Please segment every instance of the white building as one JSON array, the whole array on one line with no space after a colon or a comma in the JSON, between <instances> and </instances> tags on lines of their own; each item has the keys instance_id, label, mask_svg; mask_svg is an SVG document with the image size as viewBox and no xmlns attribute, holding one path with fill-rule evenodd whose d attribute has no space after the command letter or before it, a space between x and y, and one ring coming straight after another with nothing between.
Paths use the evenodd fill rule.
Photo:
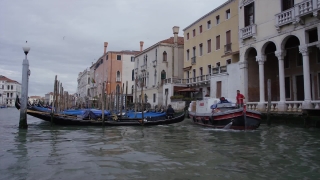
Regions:
<instances>
[{"instance_id":1,"label":"white building","mask_svg":"<svg viewBox=\"0 0 320 180\"><path fill-rule=\"evenodd\" d=\"M20 97L21 93L21 84L16 81L10 79L4 76L0 75L0 105L5 104L8 106L14 106L15 100L16 100L16 96Z\"/></svg>"},{"instance_id":2,"label":"white building","mask_svg":"<svg viewBox=\"0 0 320 180\"><path fill-rule=\"evenodd\" d=\"M156 105L167 105L171 103L170 97L174 95L175 87L180 86L185 87L186 85L180 82L183 77L183 47L184 41L183 37L178 37L179 27L173 27L174 36L167 39L161 41L153 45L142 51L135 56L135 67L134 71L135 77L141 79L144 85L144 99L146 96L147 100L146 101L151 104L152 108ZM139 102L141 102L141 88L137 88L137 97Z\"/></svg>"},{"instance_id":3,"label":"white building","mask_svg":"<svg viewBox=\"0 0 320 180\"><path fill-rule=\"evenodd\" d=\"M90 69L88 68L78 74L77 82L78 82L77 90L78 98L84 102L86 101L86 98L88 98L90 94L90 83L91 85L90 78Z\"/></svg>"},{"instance_id":4,"label":"white building","mask_svg":"<svg viewBox=\"0 0 320 180\"><path fill-rule=\"evenodd\" d=\"M298 111L302 108L319 108L320 102L320 43L319 39L320 31L320 22L319 18L320 0L281 0L277 1L263 0L241 0L239 3L239 23L240 55L240 68L241 72L240 76L242 84L242 89L250 108L263 111L266 109L267 91L267 80L271 79L272 111Z\"/></svg>"},{"instance_id":5,"label":"white building","mask_svg":"<svg viewBox=\"0 0 320 180\"><path fill-rule=\"evenodd\" d=\"M47 104L51 104L53 101L53 92L52 92L45 94L45 97L44 100L45 98L44 103Z\"/></svg>"},{"instance_id":6,"label":"white building","mask_svg":"<svg viewBox=\"0 0 320 180\"><path fill-rule=\"evenodd\" d=\"M28 100L31 104L35 103L36 105L40 100L41 102L42 97L41 99L41 96L29 96Z\"/></svg>"}]
</instances>

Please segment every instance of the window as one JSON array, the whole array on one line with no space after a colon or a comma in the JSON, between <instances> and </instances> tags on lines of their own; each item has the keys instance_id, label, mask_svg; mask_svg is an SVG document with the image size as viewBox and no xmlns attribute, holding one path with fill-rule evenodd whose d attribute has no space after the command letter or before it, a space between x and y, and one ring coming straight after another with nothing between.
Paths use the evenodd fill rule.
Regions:
<instances>
[{"instance_id":1,"label":"window","mask_svg":"<svg viewBox=\"0 0 320 180\"><path fill-rule=\"evenodd\" d=\"M120 80L120 71L117 71L116 77L116 81L119 82Z\"/></svg>"},{"instance_id":2,"label":"window","mask_svg":"<svg viewBox=\"0 0 320 180\"><path fill-rule=\"evenodd\" d=\"M134 56L131 56L131 62L134 62Z\"/></svg>"},{"instance_id":3,"label":"window","mask_svg":"<svg viewBox=\"0 0 320 180\"><path fill-rule=\"evenodd\" d=\"M208 65L208 74L211 74L212 68L211 70L211 65Z\"/></svg>"},{"instance_id":4,"label":"window","mask_svg":"<svg viewBox=\"0 0 320 180\"><path fill-rule=\"evenodd\" d=\"M153 97L153 101L155 104L156 100L156 94L154 92Z\"/></svg>"},{"instance_id":5,"label":"window","mask_svg":"<svg viewBox=\"0 0 320 180\"><path fill-rule=\"evenodd\" d=\"M106 56L106 60L108 60L108 53Z\"/></svg>"},{"instance_id":6,"label":"window","mask_svg":"<svg viewBox=\"0 0 320 180\"><path fill-rule=\"evenodd\" d=\"M131 94L134 94L134 85L132 85L131 90Z\"/></svg>"},{"instance_id":7,"label":"window","mask_svg":"<svg viewBox=\"0 0 320 180\"><path fill-rule=\"evenodd\" d=\"M157 49L155 49L155 58L156 56L155 60L157 60Z\"/></svg>"},{"instance_id":8,"label":"window","mask_svg":"<svg viewBox=\"0 0 320 180\"><path fill-rule=\"evenodd\" d=\"M220 48L220 35L218 36L216 36L216 50L219 50Z\"/></svg>"},{"instance_id":9,"label":"window","mask_svg":"<svg viewBox=\"0 0 320 180\"><path fill-rule=\"evenodd\" d=\"M200 25L199 28L199 33L202 33L202 25Z\"/></svg>"},{"instance_id":10,"label":"window","mask_svg":"<svg viewBox=\"0 0 320 180\"><path fill-rule=\"evenodd\" d=\"M319 98L320 96L320 71L318 74L318 88Z\"/></svg>"},{"instance_id":11,"label":"window","mask_svg":"<svg viewBox=\"0 0 320 180\"><path fill-rule=\"evenodd\" d=\"M201 67L199 68L200 72L200 76L204 75L203 74L203 68Z\"/></svg>"},{"instance_id":12,"label":"window","mask_svg":"<svg viewBox=\"0 0 320 180\"><path fill-rule=\"evenodd\" d=\"M196 55L196 47L193 47L193 54L192 58L194 58Z\"/></svg>"},{"instance_id":13,"label":"window","mask_svg":"<svg viewBox=\"0 0 320 180\"><path fill-rule=\"evenodd\" d=\"M285 97L288 99L292 98L291 97L290 84L291 84L290 79L290 77L285 77Z\"/></svg>"},{"instance_id":14,"label":"window","mask_svg":"<svg viewBox=\"0 0 320 180\"><path fill-rule=\"evenodd\" d=\"M134 81L134 68L132 71L132 81Z\"/></svg>"},{"instance_id":15,"label":"window","mask_svg":"<svg viewBox=\"0 0 320 180\"><path fill-rule=\"evenodd\" d=\"M211 27L211 21L209 21L211 20L207 21L207 29L210 29Z\"/></svg>"},{"instance_id":16,"label":"window","mask_svg":"<svg viewBox=\"0 0 320 180\"><path fill-rule=\"evenodd\" d=\"M193 69L193 82L196 82L196 71L197 70Z\"/></svg>"},{"instance_id":17,"label":"window","mask_svg":"<svg viewBox=\"0 0 320 180\"><path fill-rule=\"evenodd\" d=\"M306 31L306 33L308 36L308 43L311 43L319 41L318 40L318 35L317 28L316 28Z\"/></svg>"},{"instance_id":18,"label":"window","mask_svg":"<svg viewBox=\"0 0 320 180\"><path fill-rule=\"evenodd\" d=\"M121 60L121 55L117 55L117 60Z\"/></svg>"},{"instance_id":19,"label":"window","mask_svg":"<svg viewBox=\"0 0 320 180\"><path fill-rule=\"evenodd\" d=\"M230 10L229 8L226 12L226 19L230 19L230 14L231 16Z\"/></svg>"},{"instance_id":20,"label":"window","mask_svg":"<svg viewBox=\"0 0 320 180\"><path fill-rule=\"evenodd\" d=\"M13 85L11 85L11 90L13 90Z\"/></svg>"},{"instance_id":21,"label":"window","mask_svg":"<svg viewBox=\"0 0 320 180\"><path fill-rule=\"evenodd\" d=\"M154 75L154 85L156 85L157 81L157 70L155 70Z\"/></svg>"},{"instance_id":22,"label":"window","mask_svg":"<svg viewBox=\"0 0 320 180\"><path fill-rule=\"evenodd\" d=\"M207 40L207 48L208 46L207 52L210 53L211 53L211 39Z\"/></svg>"},{"instance_id":23,"label":"window","mask_svg":"<svg viewBox=\"0 0 320 180\"><path fill-rule=\"evenodd\" d=\"M7 93L7 97L9 97L9 93Z\"/></svg>"},{"instance_id":24,"label":"window","mask_svg":"<svg viewBox=\"0 0 320 180\"><path fill-rule=\"evenodd\" d=\"M254 24L254 2L244 7L245 19L245 26L248 26Z\"/></svg>"},{"instance_id":25,"label":"window","mask_svg":"<svg viewBox=\"0 0 320 180\"><path fill-rule=\"evenodd\" d=\"M195 35L195 29L193 29L193 38Z\"/></svg>"},{"instance_id":26,"label":"window","mask_svg":"<svg viewBox=\"0 0 320 180\"><path fill-rule=\"evenodd\" d=\"M10 97L14 96L13 95L13 93L10 93Z\"/></svg>"},{"instance_id":27,"label":"window","mask_svg":"<svg viewBox=\"0 0 320 180\"><path fill-rule=\"evenodd\" d=\"M185 52L188 54L186 56L187 58L188 61L190 57L189 56L189 49Z\"/></svg>"},{"instance_id":28,"label":"window","mask_svg":"<svg viewBox=\"0 0 320 180\"><path fill-rule=\"evenodd\" d=\"M166 79L166 73L163 69L161 72L161 79Z\"/></svg>"},{"instance_id":29,"label":"window","mask_svg":"<svg viewBox=\"0 0 320 180\"><path fill-rule=\"evenodd\" d=\"M216 24L219 24L220 23L220 19L219 15L217 16L216 17Z\"/></svg>"},{"instance_id":30,"label":"window","mask_svg":"<svg viewBox=\"0 0 320 180\"><path fill-rule=\"evenodd\" d=\"M10 88L9 84L7 87L8 91Z\"/></svg>"},{"instance_id":31,"label":"window","mask_svg":"<svg viewBox=\"0 0 320 180\"><path fill-rule=\"evenodd\" d=\"M163 53L163 61L167 61L167 54L165 50Z\"/></svg>"},{"instance_id":32,"label":"window","mask_svg":"<svg viewBox=\"0 0 320 180\"><path fill-rule=\"evenodd\" d=\"M284 11L289 9L293 7L294 7L294 0L282 0L282 11Z\"/></svg>"},{"instance_id":33,"label":"window","mask_svg":"<svg viewBox=\"0 0 320 180\"><path fill-rule=\"evenodd\" d=\"M227 64L231 64L231 59L227 59L229 60L226 60L226 64L229 65ZM219 65L220 65L220 64L219 63Z\"/></svg>"},{"instance_id":34,"label":"window","mask_svg":"<svg viewBox=\"0 0 320 180\"><path fill-rule=\"evenodd\" d=\"M90 78L88 78L88 82L86 83L90 84Z\"/></svg>"},{"instance_id":35,"label":"window","mask_svg":"<svg viewBox=\"0 0 320 180\"><path fill-rule=\"evenodd\" d=\"M232 51L231 46L231 31L230 30L226 32L226 40L225 53L231 52Z\"/></svg>"},{"instance_id":36,"label":"window","mask_svg":"<svg viewBox=\"0 0 320 180\"><path fill-rule=\"evenodd\" d=\"M216 65L218 67L220 67L220 62L217 62Z\"/></svg>"},{"instance_id":37,"label":"window","mask_svg":"<svg viewBox=\"0 0 320 180\"><path fill-rule=\"evenodd\" d=\"M189 38L189 33L187 33L187 41Z\"/></svg>"},{"instance_id":38,"label":"window","mask_svg":"<svg viewBox=\"0 0 320 180\"><path fill-rule=\"evenodd\" d=\"M202 56L203 52L203 44L201 44L203 43L199 44L199 55Z\"/></svg>"},{"instance_id":39,"label":"window","mask_svg":"<svg viewBox=\"0 0 320 180\"><path fill-rule=\"evenodd\" d=\"M103 59L101 59L100 62L101 65L103 63Z\"/></svg>"}]
</instances>

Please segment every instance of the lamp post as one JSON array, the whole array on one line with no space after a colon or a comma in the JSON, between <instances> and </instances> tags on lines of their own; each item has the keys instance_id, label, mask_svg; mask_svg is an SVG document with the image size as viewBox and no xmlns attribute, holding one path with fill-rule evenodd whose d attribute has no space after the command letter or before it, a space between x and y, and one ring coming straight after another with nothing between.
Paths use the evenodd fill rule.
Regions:
<instances>
[{"instance_id":1,"label":"lamp post","mask_svg":"<svg viewBox=\"0 0 320 180\"><path fill-rule=\"evenodd\" d=\"M25 46L24 48L23 46L23 50L25 54L25 59L23 60L22 75L21 98L20 111L20 115L19 128L23 129L27 129L28 128L27 121L27 110L28 92L28 79L30 74L29 67L29 63L27 57L28 52L30 51L30 47Z\"/></svg>"}]
</instances>

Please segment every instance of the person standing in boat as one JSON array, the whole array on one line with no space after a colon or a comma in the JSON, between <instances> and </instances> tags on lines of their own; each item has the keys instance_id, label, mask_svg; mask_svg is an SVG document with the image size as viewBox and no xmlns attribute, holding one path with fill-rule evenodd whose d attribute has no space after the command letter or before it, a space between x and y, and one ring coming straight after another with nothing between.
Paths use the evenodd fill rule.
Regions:
<instances>
[{"instance_id":1,"label":"person standing in boat","mask_svg":"<svg viewBox=\"0 0 320 180\"><path fill-rule=\"evenodd\" d=\"M244 95L240 93L240 90L237 90L237 97L236 95L237 102L237 106L238 108L243 107L243 99L245 99Z\"/></svg>"},{"instance_id":2,"label":"person standing in boat","mask_svg":"<svg viewBox=\"0 0 320 180\"><path fill-rule=\"evenodd\" d=\"M167 118L169 116L173 117L175 112L171 105L168 105L168 107L166 112Z\"/></svg>"}]
</instances>

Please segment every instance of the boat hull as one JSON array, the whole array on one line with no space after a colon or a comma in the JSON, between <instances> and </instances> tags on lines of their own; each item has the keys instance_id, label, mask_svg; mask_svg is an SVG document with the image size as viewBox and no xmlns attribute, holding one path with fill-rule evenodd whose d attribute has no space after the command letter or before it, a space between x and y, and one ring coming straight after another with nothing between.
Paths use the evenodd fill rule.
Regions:
<instances>
[{"instance_id":1,"label":"boat hull","mask_svg":"<svg viewBox=\"0 0 320 180\"><path fill-rule=\"evenodd\" d=\"M209 113L199 113L189 112L189 115L193 123L204 126L215 128L220 128L220 129L224 128L229 124L232 122L232 124L229 128L229 129L240 130L252 130L257 129L260 125L261 119L261 115L259 112L255 111L247 111L244 113L243 109L237 109L233 110L220 113L213 114Z\"/></svg>"}]
</instances>

